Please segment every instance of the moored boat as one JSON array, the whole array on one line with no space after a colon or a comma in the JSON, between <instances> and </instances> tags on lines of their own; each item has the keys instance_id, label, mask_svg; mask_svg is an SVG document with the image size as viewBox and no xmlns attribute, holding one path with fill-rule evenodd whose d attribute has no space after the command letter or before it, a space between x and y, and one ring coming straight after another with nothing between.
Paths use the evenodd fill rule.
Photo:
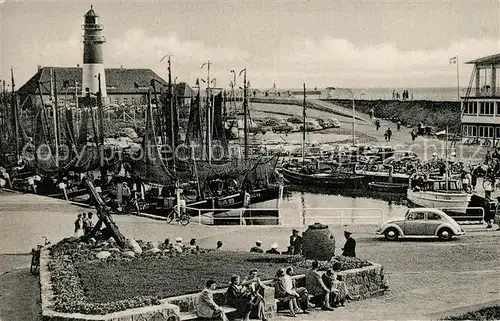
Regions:
<instances>
[{"instance_id":1,"label":"moored boat","mask_svg":"<svg viewBox=\"0 0 500 321\"><path fill-rule=\"evenodd\" d=\"M395 193L405 193L408 187L408 184L403 183L381 182L369 182L368 185L370 189L376 191L380 192Z\"/></svg>"},{"instance_id":2,"label":"moored boat","mask_svg":"<svg viewBox=\"0 0 500 321\"><path fill-rule=\"evenodd\" d=\"M462 190L459 182L455 180L436 179L424 182L419 186L411 187L411 180L410 183L410 188L407 189L407 198L410 202L419 207L427 207L441 209L452 213L465 214L472 195Z\"/></svg>"},{"instance_id":3,"label":"moored boat","mask_svg":"<svg viewBox=\"0 0 500 321\"><path fill-rule=\"evenodd\" d=\"M331 173L325 172L308 174L300 172L300 170L283 168L281 171L285 180L291 184L303 186L316 186L333 189L350 189L363 188L363 176L361 176L343 173Z\"/></svg>"}]
</instances>

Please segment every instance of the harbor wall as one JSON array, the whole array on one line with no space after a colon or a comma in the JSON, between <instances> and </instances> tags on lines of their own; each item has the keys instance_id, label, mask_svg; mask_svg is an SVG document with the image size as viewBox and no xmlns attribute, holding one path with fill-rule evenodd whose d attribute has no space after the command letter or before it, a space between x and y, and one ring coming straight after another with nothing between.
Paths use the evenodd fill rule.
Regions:
<instances>
[{"instance_id":1,"label":"harbor wall","mask_svg":"<svg viewBox=\"0 0 500 321\"><path fill-rule=\"evenodd\" d=\"M461 112L460 103L455 101L437 101L417 100L409 101L387 100L355 100L355 106L356 110L369 115L372 107L374 111L374 117L394 121L400 120L403 126L410 127L417 126L420 122L427 126L433 126L437 131L442 130L449 126L450 133L459 129ZM336 105L342 106L348 108L352 108L352 99L321 99Z\"/></svg>"}]
</instances>

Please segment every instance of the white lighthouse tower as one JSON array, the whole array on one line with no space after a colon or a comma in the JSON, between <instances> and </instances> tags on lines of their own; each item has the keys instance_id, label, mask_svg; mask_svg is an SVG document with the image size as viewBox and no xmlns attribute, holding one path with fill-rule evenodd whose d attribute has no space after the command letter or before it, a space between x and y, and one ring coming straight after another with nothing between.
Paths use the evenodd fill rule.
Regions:
<instances>
[{"instance_id":1,"label":"white lighthouse tower","mask_svg":"<svg viewBox=\"0 0 500 321\"><path fill-rule=\"evenodd\" d=\"M101 95L103 98L107 97L106 86L106 82L103 61L103 46L105 39L102 34L103 27L98 22L98 16L94 11L92 5L90 9L84 16L84 22L83 26L84 32L83 39L84 47L83 51L82 96L84 96L88 93L95 96L99 90L99 76L100 74L101 90Z\"/></svg>"}]
</instances>

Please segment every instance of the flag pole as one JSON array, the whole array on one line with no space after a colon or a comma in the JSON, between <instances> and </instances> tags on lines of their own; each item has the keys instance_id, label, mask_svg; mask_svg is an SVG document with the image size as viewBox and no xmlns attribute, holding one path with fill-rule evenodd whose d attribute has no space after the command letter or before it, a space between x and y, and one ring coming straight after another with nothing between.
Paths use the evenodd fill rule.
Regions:
<instances>
[{"instance_id":1,"label":"flag pole","mask_svg":"<svg viewBox=\"0 0 500 321\"><path fill-rule=\"evenodd\" d=\"M456 59L457 75L457 98L460 103L460 91L459 74L459 57L457 53Z\"/></svg>"}]
</instances>

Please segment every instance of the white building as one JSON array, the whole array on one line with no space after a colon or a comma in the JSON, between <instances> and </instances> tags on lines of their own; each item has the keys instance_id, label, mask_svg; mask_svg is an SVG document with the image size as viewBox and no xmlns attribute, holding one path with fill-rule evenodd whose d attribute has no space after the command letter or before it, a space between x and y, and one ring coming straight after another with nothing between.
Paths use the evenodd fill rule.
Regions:
<instances>
[{"instance_id":1,"label":"white building","mask_svg":"<svg viewBox=\"0 0 500 321\"><path fill-rule=\"evenodd\" d=\"M462 116L461 114L462 132L462 143L467 145L478 144L486 147L495 146L499 146L500 136L500 89L497 84L500 84L499 75L496 70L500 67L500 54L496 54L490 56L479 58L466 63L475 65L474 66L469 87L466 96L461 98Z\"/></svg>"}]
</instances>

